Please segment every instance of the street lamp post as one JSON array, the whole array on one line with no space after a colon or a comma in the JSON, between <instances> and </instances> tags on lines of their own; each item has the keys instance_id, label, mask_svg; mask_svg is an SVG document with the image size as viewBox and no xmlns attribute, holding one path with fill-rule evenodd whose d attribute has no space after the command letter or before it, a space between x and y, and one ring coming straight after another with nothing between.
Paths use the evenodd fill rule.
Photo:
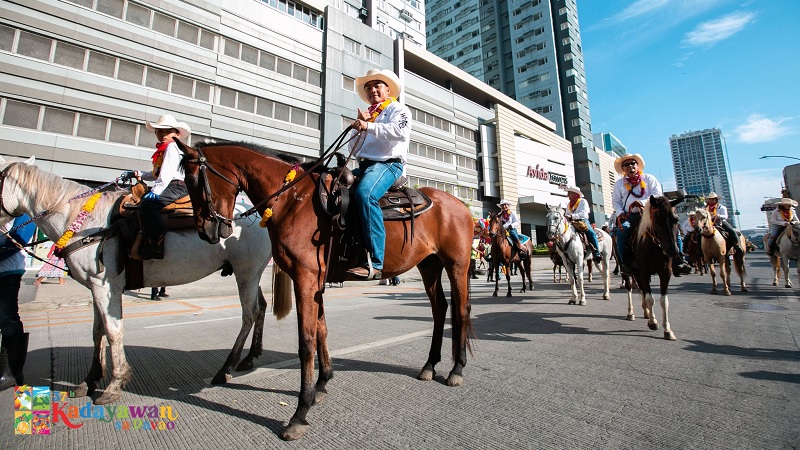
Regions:
<instances>
[{"instance_id":1,"label":"street lamp post","mask_svg":"<svg viewBox=\"0 0 800 450\"><path fill-rule=\"evenodd\" d=\"M778 158L783 158L794 159L800 161L800 158L796 157L781 155L769 155L765 156L761 156L759 159Z\"/></svg>"}]
</instances>

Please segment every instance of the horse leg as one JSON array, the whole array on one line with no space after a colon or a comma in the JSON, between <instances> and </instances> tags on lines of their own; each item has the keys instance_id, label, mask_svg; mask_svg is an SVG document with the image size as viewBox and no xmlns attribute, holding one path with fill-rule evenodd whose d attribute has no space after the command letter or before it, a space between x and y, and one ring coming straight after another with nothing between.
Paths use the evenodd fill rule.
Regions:
<instances>
[{"instance_id":1,"label":"horse leg","mask_svg":"<svg viewBox=\"0 0 800 450\"><path fill-rule=\"evenodd\" d=\"M740 252L734 255L734 265L736 269L738 275L740 279L740 290L743 292L750 292L746 285L745 278L746 274L745 263L745 254ZM743 250L746 247L742 246Z\"/></svg>"},{"instance_id":2,"label":"horse leg","mask_svg":"<svg viewBox=\"0 0 800 450\"><path fill-rule=\"evenodd\" d=\"M672 332L668 317L669 301L667 296L668 286L670 278L670 274L667 272L663 272L660 274L660 304L663 314L664 339L673 341L676 340L676 335Z\"/></svg>"},{"instance_id":3,"label":"horse leg","mask_svg":"<svg viewBox=\"0 0 800 450\"><path fill-rule=\"evenodd\" d=\"M316 393L314 403L315 404L321 403L327 395L326 385L333 377L333 371L329 352L327 344L327 339L328 331L324 311L324 305L320 303L317 321L317 352L319 368L319 373L315 389Z\"/></svg>"},{"instance_id":4,"label":"horse leg","mask_svg":"<svg viewBox=\"0 0 800 450\"><path fill-rule=\"evenodd\" d=\"M89 371L84 380L72 393L76 397L82 397L93 394L97 387L98 382L105 376L106 360L106 341L105 330L100 312L95 305L94 311L93 332L93 339L94 345L92 363Z\"/></svg>"},{"instance_id":5,"label":"horse leg","mask_svg":"<svg viewBox=\"0 0 800 450\"><path fill-rule=\"evenodd\" d=\"M299 339L298 355L300 360L301 376L301 385L298 397L298 407L281 434L281 438L285 440L295 440L300 438L308 431L309 425L306 419L307 413L313 405L316 397L314 378L314 353L317 347L317 332L318 328L317 319L319 313L318 309L322 302L322 293L316 289L316 277L308 272L299 270L295 272L294 283Z\"/></svg>"},{"instance_id":6,"label":"horse leg","mask_svg":"<svg viewBox=\"0 0 800 450\"><path fill-rule=\"evenodd\" d=\"M497 297L497 296L499 289L500 264L493 257L494 271L494 275L495 287L494 291L492 295L493 297Z\"/></svg>"},{"instance_id":7,"label":"horse leg","mask_svg":"<svg viewBox=\"0 0 800 450\"><path fill-rule=\"evenodd\" d=\"M593 270L592 265L591 263L587 263L587 262L584 258L583 262L583 266L587 267L588 273L588 282L592 282L593 280Z\"/></svg>"},{"instance_id":8,"label":"horse leg","mask_svg":"<svg viewBox=\"0 0 800 450\"><path fill-rule=\"evenodd\" d=\"M514 265L509 259L505 262L504 266L505 270L505 274L508 287L506 297L512 297L511 278L511 270Z\"/></svg>"},{"instance_id":9,"label":"horse leg","mask_svg":"<svg viewBox=\"0 0 800 450\"><path fill-rule=\"evenodd\" d=\"M643 289L642 296L642 304L644 311L644 316L649 320L647 325L649 329L654 330L658 330L658 323L655 317L653 309L655 301L649 284L648 282L647 288Z\"/></svg>"},{"instance_id":10,"label":"horse leg","mask_svg":"<svg viewBox=\"0 0 800 450\"><path fill-rule=\"evenodd\" d=\"M789 288L793 287L790 277L790 262L788 256L783 256L783 253L780 258L781 268L783 271L785 279L785 288ZM800 271L800 261L798 265ZM789 252L784 252L787 253Z\"/></svg>"},{"instance_id":11,"label":"horse leg","mask_svg":"<svg viewBox=\"0 0 800 450\"><path fill-rule=\"evenodd\" d=\"M624 274L622 278L622 283L627 292L627 313L626 320L633 321L635 320L635 314L632 302L632 289L630 277Z\"/></svg>"},{"instance_id":12,"label":"horse leg","mask_svg":"<svg viewBox=\"0 0 800 450\"><path fill-rule=\"evenodd\" d=\"M118 287L106 285L92 285L92 292L96 307L100 311L107 337L111 355L112 367L112 377L103 394L93 402L97 405L102 405L117 401L122 395L123 389L132 377L132 371L126 359L123 342L124 328L122 317L122 310L121 293L122 289L121 278L117 277L121 283Z\"/></svg>"},{"instance_id":13,"label":"horse leg","mask_svg":"<svg viewBox=\"0 0 800 450\"><path fill-rule=\"evenodd\" d=\"M267 302L263 295L260 287L258 287L258 299L255 323L253 330L253 336L250 349L245 358L237 365L235 370L238 371L249 370L253 368L253 360L261 355L263 347L263 333L266 310L267 310Z\"/></svg>"},{"instance_id":14,"label":"horse leg","mask_svg":"<svg viewBox=\"0 0 800 450\"><path fill-rule=\"evenodd\" d=\"M722 255L722 259L720 263L720 272L722 280L723 290L724 295L728 296L732 295L730 289L730 272L731 274L730 266L731 264L728 255Z\"/></svg>"},{"instance_id":15,"label":"horse leg","mask_svg":"<svg viewBox=\"0 0 800 450\"><path fill-rule=\"evenodd\" d=\"M610 288L611 278L610 263L608 259L608 253L605 253L600 267L602 277L603 277L604 290L602 298L604 300L610 300Z\"/></svg>"},{"instance_id":16,"label":"horse leg","mask_svg":"<svg viewBox=\"0 0 800 450\"><path fill-rule=\"evenodd\" d=\"M528 279L529 284L529 288L532 292L534 289L534 287L532 279L532 261L530 255L526 260L525 269Z\"/></svg>"},{"instance_id":17,"label":"horse leg","mask_svg":"<svg viewBox=\"0 0 800 450\"><path fill-rule=\"evenodd\" d=\"M570 300L568 301L568 305L573 305L577 303L578 296L577 289L577 276L575 272L576 268L575 266L569 267L565 263L565 268L567 272L567 276L570 281L571 292L572 292Z\"/></svg>"},{"instance_id":18,"label":"horse leg","mask_svg":"<svg viewBox=\"0 0 800 450\"><path fill-rule=\"evenodd\" d=\"M468 335L471 330L471 322L470 318L471 308L469 293L468 274L458 260L454 260L445 267L450 281L452 310L451 314L452 332L452 357L454 361L454 365L449 374L446 382L448 386L454 387L463 385L463 369L467 364ZM441 288L441 274L438 282L439 288L437 294L441 296L440 301L446 304L446 299Z\"/></svg>"},{"instance_id":19,"label":"horse leg","mask_svg":"<svg viewBox=\"0 0 800 450\"><path fill-rule=\"evenodd\" d=\"M705 260L708 265L708 269L711 276L712 282L712 287L711 294L715 294L715 296L718 292L717 288L716 273L716 269L713 261L709 258Z\"/></svg>"},{"instance_id":20,"label":"horse leg","mask_svg":"<svg viewBox=\"0 0 800 450\"><path fill-rule=\"evenodd\" d=\"M576 269L578 271L576 276L577 282L578 299L578 304L582 306L586 305L586 298L584 288L583 272L585 265L585 260L579 259L577 262L578 265ZM590 269L589 269L591 274L591 267Z\"/></svg>"},{"instance_id":21,"label":"horse leg","mask_svg":"<svg viewBox=\"0 0 800 450\"><path fill-rule=\"evenodd\" d=\"M434 323L432 340L429 352L428 359L417 377L420 381L431 381L435 375L435 365L441 361L441 349L443 338L443 332L448 305L441 284L441 272L442 268L441 263L435 256L429 256L417 266L422 277L423 283L431 305ZM496 270L496 280L499 279L499 266L495 260Z\"/></svg>"},{"instance_id":22,"label":"horse leg","mask_svg":"<svg viewBox=\"0 0 800 450\"><path fill-rule=\"evenodd\" d=\"M553 282L556 283L556 269L557 267L554 263L553 270ZM559 279L560 277L560 269L559 271Z\"/></svg>"},{"instance_id":23,"label":"horse leg","mask_svg":"<svg viewBox=\"0 0 800 450\"><path fill-rule=\"evenodd\" d=\"M232 372L239 361L244 344L254 324L255 318L258 314L258 308L259 288L258 284L237 277L237 282L240 295L240 301L242 312L242 321L240 331L235 340L234 345L224 364L211 380L211 384L224 384L232 378Z\"/></svg>"}]
</instances>

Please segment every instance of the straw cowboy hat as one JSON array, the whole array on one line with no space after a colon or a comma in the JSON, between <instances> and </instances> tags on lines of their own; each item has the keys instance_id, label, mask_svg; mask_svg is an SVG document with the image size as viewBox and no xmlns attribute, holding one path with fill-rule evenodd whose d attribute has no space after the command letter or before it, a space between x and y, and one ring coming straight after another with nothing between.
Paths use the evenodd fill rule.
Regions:
<instances>
[{"instance_id":1,"label":"straw cowboy hat","mask_svg":"<svg viewBox=\"0 0 800 450\"><path fill-rule=\"evenodd\" d=\"M706 200L711 199L719 199L718 195L714 192L710 192L706 197Z\"/></svg>"},{"instance_id":2,"label":"straw cowboy hat","mask_svg":"<svg viewBox=\"0 0 800 450\"><path fill-rule=\"evenodd\" d=\"M637 162L639 170L644 171L645 163L641 155L637 153L638 154L627 154L620 157L615 160L614 165L616 171L620 174L624 175L625 173L621 165L626 161L630 160L634 160Z\"/></svg>"},{"instance_id":3,"label":"straw cowboy hat","mask_svg":"<svg viewBox=\"0 0 800 450\"><path fill-rule=\"evenodd\" d=\"M577 194L581 197L584 197L583 193L581 191L578 187L572 186L566 186L564 189L568 192L572 192Z\"/></svg>"},{"instance_id":4,"label":"straw cowboy hat","mask_svg":"<svg viewBox=\"0 0 800 450\"><path fill-rule=\"evenodd\" d=\"M791 206L795 207L798 206L798 202L790 198L783 197L785 198L780 198L782 199L774 204L777 206Z\"/></svg>"},{"instance_id":5,"label":"straw cowboy hat","mask_svg":"<svg viewBox=\"0 0 800 450\"><path fill-rule=\"evenodd\" d=\"M365 76L355 78L355 85L359 96L365 103L371 103L366 91L364 89L365 84L371 81L379 80L386 84L389 88L389 92L390 96L397 98L401 92L402 86L400 81L396 74L390 70L386 69L382 70L374 69L370 69Z\"/></svg>"},{"instance_id":6,"label":"straw cowboy hat","mask_svg":"<svg viewBox=\"0 0 800 450\"><path fill-rule=\"evenodd\" d=\"M500 203L497 204L498 207L502 208L502 205L507 204L507 205L512 206L512 204L508 201L504 199L502 199Z\"/></svg>"},{"instance_id":7,"label":"straw cowboy hat","mask_svg":"<svg viewBox=\"0 0 800 450\"><path fill-rule=\"evenodd\" d=\"M178 122L173 115L161 115L156 122L146 122L146 128L150 131L154 132L158 129L174 129L178 130L180 139L184 139L191 134L191 130L188 124L184 122Z\"/></svg>"}]
</instances>

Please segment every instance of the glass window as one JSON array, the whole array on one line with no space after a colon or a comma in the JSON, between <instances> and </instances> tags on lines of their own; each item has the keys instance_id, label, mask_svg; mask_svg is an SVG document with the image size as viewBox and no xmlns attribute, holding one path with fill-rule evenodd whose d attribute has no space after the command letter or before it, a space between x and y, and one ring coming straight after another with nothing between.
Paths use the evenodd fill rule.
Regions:
<instances>
[{"instance_id":1,"label":"glass window","mask_svg":"<svg viewBox=\"0 0 800 450\"><path fill-rule=\"evenodd\" d=\"M56 64L62 65L74 68L74 69L83 70L84 61L86 52L84 48L60 42L56 42L56 48L53 62Z\"/></svg>"},{"instance_id":2,"label":"glass window","mask_svg":"<svg viewBox=\"0 0 800 450\"><path fill-rule=\"evenodd\" d=\"M144 66L143 65L120 59L117 77L120 80L129 82L141 85L143 81Z\"/></svg>"},{"instance_id":3,"label":"glass window","mask_svg":"<svg viewBox=\"0 0 800 450\"><path fill-rule=\"evenodd\" d=\"M146 81L145 85L148 87L165 91L168 91L170 73L149 67L148 66L147 70Z\"/></svg>"},{"instance_id":4,"label":"glass window","mask_svg":"<svg viewBox=\"0 0 800 450\"><path fill-rule=\"evenodd\" d=\"M89 60L87 68L89 72L109 77L113 77L115 68L116 58L94 51L89 51Z\"/></svg>"},{"instance_id":5,"label":"glass window","mask_svg":"<svg viewBox=\"0 0 800 450\"><path fill-rule=\"evenodd\" d=\"M75 118L75 112L49 107L46 107L42 127L42 131L66 135L73 135Z\"/></svg>"},{"instance_id":6,"label":"glass window","mask_svg":"<svg viewBox=\"0 0 800 450\"><path fill-rule=\"evenodd\" d=\"M49 61L50 57L50 51L53 40L49 38L24 31L20 31L19 39L17 49L18 54L45 61Z\"/></svg>"},{"instance_id":7,"label":"glass window","mask_svg":"<svg viewBox=\"0 0 800 450\"><path fill-rule=\"evenodd\" d=\"M260 61L259 63L260 67L273 71L275 71L276 60L275 56L269 53L262 51Z\"/></svg>"},{"instance_id":8,"label":"glass window","mask_svg":"<svg viewBox=\"0 0 800 450\"><path fill-rule=\"evenodd\" d=\"M77 135L81 137L99 140L105 140L106 132L106 128L108 120L104 118L87 114L80 114L78 126Z\"/></svg>"},{"instance_id":9,"label":"glass window","mask_svg":"<svg viewBox=\"0 0 800 450\"><path fill-rule=\"evenodd\" d=\"M149 28L150 24L151 10L137 4L130 2L128 2L127 10L125 20L131 23L145 27Z\"/></svg>"}]
</instances>

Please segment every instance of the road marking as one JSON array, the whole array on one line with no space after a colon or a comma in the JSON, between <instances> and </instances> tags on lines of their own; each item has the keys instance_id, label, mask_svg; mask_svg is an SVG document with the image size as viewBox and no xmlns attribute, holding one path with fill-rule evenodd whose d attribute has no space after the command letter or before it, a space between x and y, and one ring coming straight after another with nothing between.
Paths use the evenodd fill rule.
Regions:
<instances>
[{"instance_id":1,"label":"road marking","mask_svg":"<svg viewBox=\"0 0 800 450\"><path fill-rule=\"evenodd\" d=\"M143 327L143 329L148 329L169 327L173 326L202 323L218 321L236 319L241 319L241 316L234 316L232 317L220 318L214 319L210 319L194 321L181 322L169 324L154 325L148 326Z\"/></svg>"}]
</instances>

